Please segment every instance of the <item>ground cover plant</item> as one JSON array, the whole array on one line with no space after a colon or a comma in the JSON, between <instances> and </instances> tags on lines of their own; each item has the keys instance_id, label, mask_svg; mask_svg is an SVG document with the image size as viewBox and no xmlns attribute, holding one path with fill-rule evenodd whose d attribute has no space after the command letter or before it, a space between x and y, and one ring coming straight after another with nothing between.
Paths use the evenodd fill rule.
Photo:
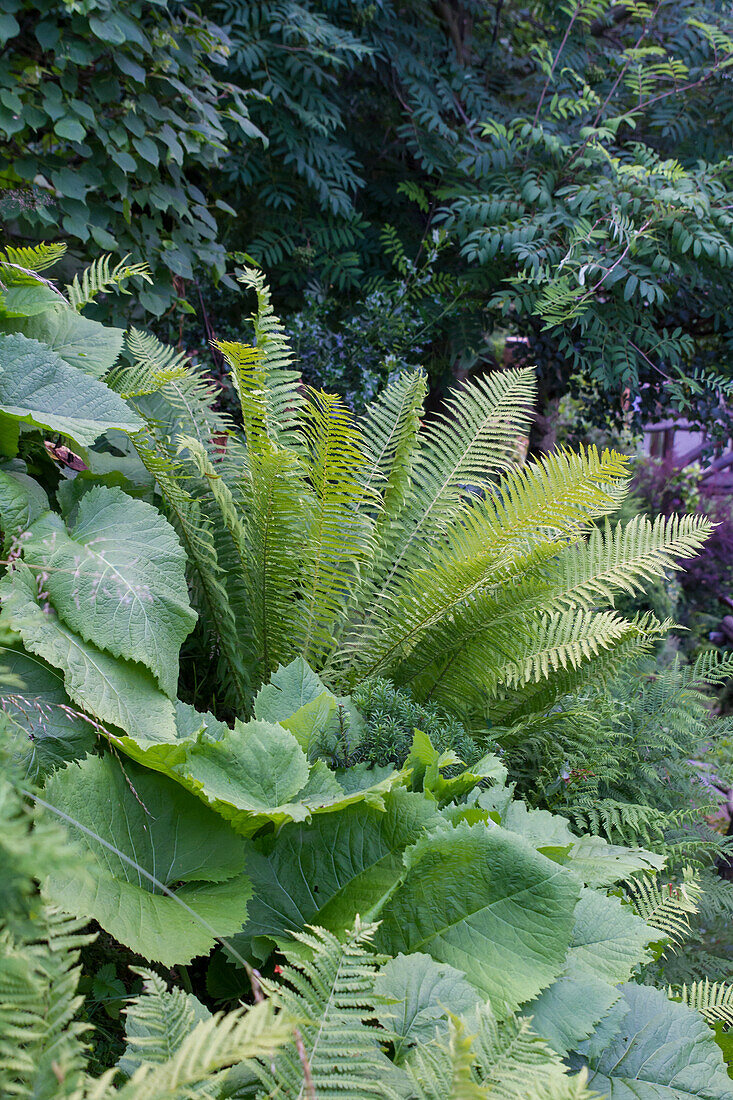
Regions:
<instances>
[{"instance_id":1,"label":"ground cover plant","mask_svg":"<svg viewBox=\"0 0 733 1100\"><path fill-rule=\"evenodd\" d=\"M499 370L456 389L441 414L424 414L425 381L419 373L402 375L357 419L339 397L302 386L261 272L248 270L254 343L221 343L240 405L240 428L218 409L208 380L182 355L141 331L109 328L83 314L88 302L146 271L97 263L61 291L48 273L59 249L6 249L0 261L0 440L0 511L5 565L0 581L3 863L1 970L2 1091L15 1096L451 1097L731 1097L731 990L700 930L709 913L730 913L729 886L714 874L725 843L704 824L710 801L691 801L690 745L725 733L709 716L704 689L730 672L718 658L641 682L637 667L669 627L649 613L625 616L614 608L615 595L636 593L701 547L710 526L699 514L607 524L629 486L624 457L592 448L520 462L534 389L531 371ZM124 1011L106 1048L90 1027L88 985ZM553 789L569 763L576 773L603 770L597 791Z\"/></svg>"}]
</instances>

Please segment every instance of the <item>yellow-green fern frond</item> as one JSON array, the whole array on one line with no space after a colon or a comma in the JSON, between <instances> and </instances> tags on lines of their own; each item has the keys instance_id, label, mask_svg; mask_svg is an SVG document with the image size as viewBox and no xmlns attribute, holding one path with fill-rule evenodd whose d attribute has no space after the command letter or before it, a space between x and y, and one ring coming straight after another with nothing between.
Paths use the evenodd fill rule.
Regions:
<instances>
[{"instance_id":1,"label":"yellow-green fern frond","mask_svg":"<svg viewBox=\"0 0 733 1100\"><path fill-rule=\"evenodd\" d=\"M93 301L101 294L114 290L119 293L130 294L124 285L130 278L137 277L148 283L152 283L152 279L147 263L128 264L129 255L112 267L111 257L107 255L97 259L79 275L75 276L72 283L66 286L67 298L72 309L79 311L86 305Z\"/></svg>"},{"instance_id":2,"label":"yellow-green fern frond","mask_svg":"<svg viewBox=\"0 0 733 1100\"><path fill-rule=\"evenodd\" d=\"M592 521L615 510L625 495L628 483L628 460L615 451L605 450L601 453L594 445L574 452L559 450L508 473L490 490L485 508L494 526L503 532L507 540L525 537L554 539L559 536L570 538L575 533L587 528Z\"/></svg>"},{"instance_id":3,"label":"yellow-green fern frond","mask_svg":"<svg viewBox=\"0 0 733 1100\"><path fill-rule=\"evenodd\" d=\"M37 245L17 247L8 245L0 252L0 264L6 263L33 272L39 272L47 269L56 264L66 253L67 247L64 243L58 242L47 243L43 242Z\"/></svg>"},{"instance_id":4,"label":"yellow-green fern frond","mask_svg":"<svg viewBox=\"0 0 733 1100\"><path fill-rule=\"evenodd\" d=\"M670 999L677 1000L700 1012L708 1024L713 1025L719 1021L727 1027L733 1027L733 985L723 982L711 983L706 977L705 980L693 982L689 987L685 984L678 988L669 987L667 992Z\"/></svg>"},{"instance_id":5,"label":"yellow-green fern frond","mask_svg":"<svg viewBox=\"0 0 733 1100\"><path fill-rule=\"evenodd\" d=\"M304 400L303 389L300 374L292 369L293 356L284 327L272 308L270 291L263 273L251 268L246 268L240 278L242 284L255 291L257 298L257 311L251 318L254 329L254 345L260 356L266 382L270 433L279 445L297 445L300 437L300 418Z\"/></svg>"},{"instance_id":6,"label":"yellow-green fern frond","mask_svg":"<svg viewBox=\"0 0 733 1100\"><path fill-rule=\"evenodd\" d=\"M186 355L163 344L153 335L133 328L125 336L126 347L134 359L133 365L119 364L107 376L105 380L109 386L126 399L150 394L159 391L167 382L185 378L189 372Z\"/></svg>"},{"instance_id":7,"label":"yellow-green fern frond","mask_svg":"<svg viewBox=\"0 0 733 1100\"><path fill-rule=\"evenodd\" d=\"M360 437L350 412L339 397L313 391L305 410L303 430L308 452L308 474L314 497L313 515L303 551L305 572L297 635L301 653L307 659L322 657L332 649L336 623L352 592L359 567L370 555L372 525L361 509L367 493L360 477L365 461Z\"/></svg>"},{"instance_id":8,"label":"yellow-green fern frond","mask_svg":"<svg viewBox=\"0 0 733 1100\"><path fill-rule=\"evenodd\" d=\"M711 532L711 525L705 517L693 515L667 517L659 516L652 522L643 516L637 516L624 526L619 524L614 528L607 522L604 528L595 528L585 542L574 545L563 552L560 563L559 576L554 586L555 598L560 602L590 606L599 602L612 603L618 591L634 595L669 570L680 569L680 560L694 556Z\"/></svg>"},{"instance_id":9,"label":"yellow-green fern frond","mask_svg":"<svg viewBox=\"0 0 733 1100\"><path fill-rule=\"evenodd\" d=\"M402 508L408 491L427 386L424 376L419 372L401 374L396 380L388 384L379 396L367 409L360 423L367 463L364 474L365 488L379 491L382 501L377 526L388 525Z\"/></svg>"}]
</instances>

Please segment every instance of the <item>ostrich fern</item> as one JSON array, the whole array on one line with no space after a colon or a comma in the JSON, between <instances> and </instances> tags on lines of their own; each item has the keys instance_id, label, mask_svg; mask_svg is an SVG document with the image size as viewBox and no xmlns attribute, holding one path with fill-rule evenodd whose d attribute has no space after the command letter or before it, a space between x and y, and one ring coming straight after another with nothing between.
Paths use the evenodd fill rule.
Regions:
<instances>
[{"instance_id":1,"label":"ostrich fern","mask_svg":"<svg viewBox=\"0 0 733 1100\"><path fill-rule=\"evenodd\" d=\"M357 421L338 397L304 390L261 274L248 270L242 281L258 295L254 346L221 342L241 404L241 434L217 412L197 373L133 336L127 339L137 368L109 379L123 392L143 395L133 401L149 428L137 438L139 453L157 480L167 510L187 546L202 621L214 643L234 710L249 709L252 693L276 667L301 653L336 689L349 690L378 675L408 688L416 699L444 705L472 723L512 719L549 707L558 695L614 669L627 655L644 651L663 626L649 617L627 620L612 608L615 594L636 590L695 551L710 530L707 521L696 516L648 521L640 518L615 531L594 524L615 509L626 491L627 461L612 451L559 452L520 467L517 445L528 428L535 390L531 370L503 370L471 381L452 394L442 412L424 421L425 380L418 374L401 375Z\"/></svg>"}]
</instances>

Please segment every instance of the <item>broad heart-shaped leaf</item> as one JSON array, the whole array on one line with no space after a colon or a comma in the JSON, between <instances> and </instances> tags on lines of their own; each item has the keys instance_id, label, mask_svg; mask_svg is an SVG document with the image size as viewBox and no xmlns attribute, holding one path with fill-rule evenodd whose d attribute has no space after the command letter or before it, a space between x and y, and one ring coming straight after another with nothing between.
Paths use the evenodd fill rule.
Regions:
<instances>
[{"instance_id":1,"label":"broad heart-shaped leaf","mask_svg":"<svg viewBox=\"0 0 733 1100\"><path fill-rule=\"evenodd\" d=\"M468 982L463 973L446 964L437 963L429 955L414 953L409 955L400 954L381 968L375 984L375 1003L377 1019L393 1037L395 1058L400 1061L408 1047L415 1043L431 1042L437 1033L447 1033L449 1028L449 1014L460 1016L481 1003L480 995Z\"/></svg>"},{"instance_id":2,"label":"broad heart-shaped leaf","mask_svg":"<svg viewBox=\"0 0 733 1100\"><path fill-rule=\"evenodd\" d=\"M82 447L91 446L107 429L116 428L129 432L141 430L144 423L128 407L121 398L102 383L70 365L56 353L38 341L29 339L21 334L0 335L0 414L67 436Z\"/></svg>"},{"instance_id":3,"label":"broad heart-shaped leaf","mask_svg":"<svg viewBox=\"0 0 733 1100\"><path fill-rule=\"evenodd\" d=\"M249 919L243 931L242 943L264 960L275 943L289 940L288 932L302 931L307 924L316 924L339 934L352 926L357 914L366 920L393 887L403 872L403 852L419 838L425 828L440 821L435 809L422 796L398 789L384 796L384 810L362 804L352 805L338 812L314 816L310 823L287 824L277 835L252 844L248 850L246 870L253 884L253 897L249 907Z\"/></svg>"},{"instance_id":4,"label":"broad heart-shaped leaf","mask_svg":"<svg viewBox=\"0 0 733 1100\"><path fill-rule=\"evenodd\" d=\"M592 1033L595 1026L622 996L616 987L570 964L564 973L533 1001L523 1007L523 1014L531 1017L533 1030L550 1044L560 1055L564 1056Z\"/></svg>"},{"instance_id":5,"label":"broad heart-shaped leaf","mask_svg":"<svg viewBox=\"0 0 733 1100\"><path fill-rule=\"evenodd\" d=\"M243 874L244 856L242 842L224 821L173 782L131 763L122 764L112 756L90 757L53 774L45 786L44 799L107 844L69 825L70 840L88 855L79 875L51 875L46 888L51 901L77 916L96 919L112 936L143 956L170 966L209 952L218 936L227 936L239 930L245 919L251 886ZM137 868L141 868L175 893L179 903L152 884Z\"/></svg>"},{"instance_id":6,"label":"broad heart-shaped leaf","mask_svg":"<svg viewBox=\"0 0 733 1100\"><path fill-rule=\"evenodd\" d=\"M30 529L30 536L23 546L24 561L44 576L44 588L59 617L86 641L115 655L150 667L163 690L172 698L176 695L180 646L195 625L196 615L190 606L185 574L186 556L172 527L152 505L129 496L119 489L98 486L85 493L78 506L75 521L68 534L60 517L50 512L38 519Z\"/></svg>"},{"instance_id":7,"label":"broad heart-shaped leaf","mask_svg":"<svg viewBox=\"0 0 733 1100\"><path fill-rule=\"evenodd\" d=\"M191 787L225 816L241 818L244 825L248 816L266 814L277 825L289 819L304 819L308 813L307 808L290 805L306 785L310 769L305 755L294 736L280 725L256 720L245 724L235 720L235 728L219 741L203 740L191 746L184 761L177 769Z\"/></svg>"},{"instance_id":8,"label":"broad heart-shaped leaf","mask_svg":"<svg viewBox=\"0 0 733 1100\"><path fill-rule=\"evenodd\" d=\"M647 945L655 941L659 934L618 899L591 889L584 889L575 911L575 923L572 940L563 974L533 1002L524 1008L524 1012L533 1016L533 1027L563 1055L589 1036L595 1025L620 997L616 986L629 978L637 965L649 960Z\"/></svg>"},{"instance_id":9,"label":"broad heart-shaped leaf","mask_svg":"<svg viewBox=\"0 0 733 1100\"><path fill-rule=\"evenodd\" d=\"M4 537L4 547L6 554L10 549L14 540L19 538L38 517L49 509L48 497L40 485L24 471L22 463L13 463L0 470L0 524ZM18 545L22 545L22 537Z\"/></svg>"},{"instance_id":10,"label":"broad heart-shaped leaf","mask_svg":"<svg viewBox=\"0 0 733 1100\"><path fill-rule=\"evenodd\" d=\"M461 824L428 834L406 853L406 876L384 904L375 944L387 953L424 952L465 972L468 979L490 1000L495 1012L506 1014L550 984L563 968L573 929L573 914L580 890L577 880L560 866L536 852L515 835L497 826Z\"/></svg>"},{"instance_id":11,"label":"broad heart-shaped leaf","mask_svg":"<svg viewBox=\"0 0 733 1100\"><path fill-rule=\"evenodd\" d=\"M16 758L26 774L34 779L44 776L55 768L85 755L94 747L95 733L89 721L74 712L65 690L61 674L36 656L0 645L0 707L9 719L10 730L16 732L13 747Z\"/></svg>"},{"instance_id":12,"label":"broad heart-shaped leaf","mask_svg":"<svg viewBox=\"0 0 733 1100\"><path fill-rule=\"evenodd\" d=\"M261 688L254 701L254 711L257 718L271 722L280 722L291 717L302 707L314 701L327 690L321 680L302 657L298 657L286 666L280 666L272 675L269 683Z\"/></svg>"},{"instance_id":13,"label":"broad heart-shaped leaf","mask_svg":"<svg viewBox=\"0 0 733 1100\"><path fill-rule=\"evenodd\" d=\"M141 747L178 742L179 736L173 703L158 687L151 673L142 666L116 658L86 642L61 622L51 607L40 601L37 581L25 563L19 563L0 582L0 601L5 622L21 636L25 649L37 655L62 672L66 692L76 707L97 718L102 724L120 728Z\"/></svg>"},{"instance_id":14,"label":"broad heart-shaped leaf","mask_svg":"<svg viewBox=\"0 0 733 1100\"><path fill-rule=\"evenodd\" d=\"M592 1043L581 1044L571 1061L576 1069L587 1063L590 1070L588 1084L590 1089L614 1100L732 1100L733 1083L727 1073L723 1058L710 1030L697 1012L681 1004L670 1001L662 991L646 986L629 984L620 988L628 1010L622 1017L615 1033L607 1037L600 1052L583 1056Z\"/></svg>"},{"instance_id":15,"label":"broad heart-shaped leaf","mask_svg":"<svg viewBox=\"0 0 733 1100\"><path fill-rule=\"evenodd\" d=\"M609 886L626 879L640 871L660 871L664 866L666 857L639 847L627 847L609 844L603 837L588 835L576 839L565 865L584 882L589 886L598 887Z\"/></svg>"},{"instance_id":16,"label":"broad heart-shaped leaf","mask_svg":"<svg viewBox=\"0 0 733 1100\"><path fill-rule=\"evenodd\" d=\"M652 960L647 948L650 944L659 940L659 930L651 927L620 899L586 887L582 892L575 911L575 922L568 960L575 968L614 984L627 981L638 965Z\"/></svg>"},{"instance_id":17,"label":"broad heart-shaped leaf","mask_svg":"<svg viewBox=\"0 0 733 1100\"><path fill-rule=\"evenodd\" d=\"M74 310L62 306L54 308L25 319L8 323L7 329L20 332L27 337L46 345L68 364L99 380L116 363L123 346L124 330L106 325L82 316Z\"/></svg>"}]
</instances>

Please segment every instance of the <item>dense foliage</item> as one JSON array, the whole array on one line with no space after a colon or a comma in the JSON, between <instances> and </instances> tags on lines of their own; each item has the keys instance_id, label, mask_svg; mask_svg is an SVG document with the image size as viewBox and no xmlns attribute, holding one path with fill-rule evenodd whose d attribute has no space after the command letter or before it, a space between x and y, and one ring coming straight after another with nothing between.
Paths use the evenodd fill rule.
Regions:
<instances>
[{"instance_id":1,"label":"dense foliage","mask_svg":"<svg viewBox=\"0 0 733 1100\"><path fill-rule=\"evenodd\" d=\"M123 333L83 315L95 296L147 273L98 262L61 291L45 274L60 250L48 247L3 253L0 329L0 524L4 540L0 664L3 752L0 845L6 874L0 904L0 1086L10 1095L84 1097L366 1097L590 1100L590 1095L728 1099L733 992L704 931L731 913L730 888L714 872L728 845L703 816L722 802L725 777L705 769L707 798L697 797L692 754L727 735L728 724L711 718L706 690L728 678L731 663L712 655L642 681L638 664L669 627L647 612L626 617L612 607L616 595L635 594L696 551L710 528L700 515L607 523L628 489L627 464L613 451L562 452L519 464L534 389L529 371L500 370L455 390L441 415L423 415L424 377L403 373L356 419L340 398L302 386L262 276L250 269L244 280L256 297L255 344L221 343L239 403L240 428L216 407L215 390L185 357L138 330ZM84 927L92 918L101 931L96 945Z\"/></svg>"},{"instance_id":2,"label":"dense foliage","mask_svg":"<svg viewBox=\"0 0 733 1100\"><path fill-rule=\"evenodd\" d=\"M151 257L157 278L140 300L159 313L176 293L200 308L193 279L219 280L225 268L224 247L253 256L274 273L283 302L299 311L304 287L311 296L294 328L324 327L326 344L358 326L365 353L346 382L359 405L391 371L385 356L418 356L437 374L492 359L493 337L509 333L516 353L538 365L543 408L566 390L574 371L598 382L595 417L634 411L634 398L653 409L660 397L697 418L727 417L720 390L730 380L731 199L729 66L733 63L732 10L724 0L664 0L618 5L609 0L493 4L331 0L219 0L206 6L205 19L181 4L57 3L38 5L3 0L3 144L6 220L22 239L57 232L79 252L86 244ZM237 298L217 295L209 281L203 288L203 327L240 328ZM444 235L429 285L417 301L404 302L405 263L420 266L437 233ZM336 346L314 372L317 377L339 368ZM390 340L369 322L376 308L385 318ZM216 207L235 210L234 220L215 219ZM552 441L550 424L535 443ZM396 347L406 325L412 337ZM323 303L313 321L313 300Z\"/></svg>"},{"instance_id":3,"label":"dense foliage","mask_svg":"<svg viewBox=\"0 0 733 1100\"><path fill-rule=\"evenodd\" d=\"M222 80L222 65L230 49L225 35L213 22L180 4L86 0L79 2L4 0L0 5L0 136L0 215L23 239L58 238L68 242L76 254L94 256L100 249L150 258L156 283L140 288L138 299L146 309L159 314L181 293L181 281L204 275L222 277L227 267L217 214L230 208L208 190L211 172L224 156L227 137L246 147L266 141L248 115L245 89Z\"/></svg>"}]
</instances>

